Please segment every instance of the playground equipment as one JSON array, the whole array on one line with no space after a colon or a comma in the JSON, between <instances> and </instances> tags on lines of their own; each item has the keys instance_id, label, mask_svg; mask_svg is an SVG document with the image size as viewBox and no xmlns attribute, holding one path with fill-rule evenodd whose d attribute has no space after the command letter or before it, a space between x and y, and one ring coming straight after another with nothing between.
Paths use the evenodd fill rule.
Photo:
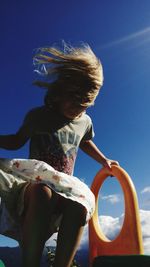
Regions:
<instances>
[{"instance_id":1,"label":"playground equipment","mask_svg":"<svg viewBox=\"0 0 150 267\"><path fill-rule=\"evenodd\" d=\"M144 253L143 248L141 228L139 213L138 202L135 188L131 179L125 170L119 166L113 165L111 169L105 168L101 169L96 175L92 184L91 189L95 196L96 200L96 208L93 216L89 223L89 240L90 262L90 266L92 267L95 258L99 256L128 255L139 255ZM121 231L115 239L111 241L104 235L100 227L98 216L98 194L101 187L104 181L108 176L115 176L119 182L122 188L124 194L125 206L125 211L124 220Z\"/></svg>"}]
</instances>

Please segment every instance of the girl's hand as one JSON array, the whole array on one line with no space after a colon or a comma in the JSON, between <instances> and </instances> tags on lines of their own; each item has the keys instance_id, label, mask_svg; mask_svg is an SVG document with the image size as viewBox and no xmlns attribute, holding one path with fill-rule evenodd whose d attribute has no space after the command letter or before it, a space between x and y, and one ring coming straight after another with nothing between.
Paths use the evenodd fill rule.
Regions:
<instances>
[{"instance_id":1,"label":"girl's hand","mask_svg":"<svg viewBox=\"0 0 150 267\"><path fill-rule=\"evenodd\" d=\"M119 166L119 163L117 161L109 159L107 159L107 158L103 160L102 164L103 166L108 168L110 170L112 165L116 165Z\"/></svg>"}]
</instances>

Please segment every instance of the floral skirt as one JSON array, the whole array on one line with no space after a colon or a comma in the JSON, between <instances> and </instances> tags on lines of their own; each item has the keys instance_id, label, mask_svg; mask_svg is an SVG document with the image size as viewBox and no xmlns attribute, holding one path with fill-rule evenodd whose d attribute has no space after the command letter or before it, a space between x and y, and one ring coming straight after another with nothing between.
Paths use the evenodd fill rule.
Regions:
<instances>
[{"instance_id":1,"label":"floral skirt","mask_svg":"<svg viewBox=\"0 0 150 267\"><path fill-rule=\"evenodd\" d=\"M32 159L0 159L0 195L1 199L0 212L0 233L11 237L19 241L19 222L18 218L23 211L23 204L24 193L27 187L31 183L41 183L46 185L63 197L77 202L85 207L87 211L86 222L90 219L93 214L95 207L95 198L93 194L89 188L86 184L76 177L60 172L56 170L45 162Z\"/></svg>"}]
</instances>

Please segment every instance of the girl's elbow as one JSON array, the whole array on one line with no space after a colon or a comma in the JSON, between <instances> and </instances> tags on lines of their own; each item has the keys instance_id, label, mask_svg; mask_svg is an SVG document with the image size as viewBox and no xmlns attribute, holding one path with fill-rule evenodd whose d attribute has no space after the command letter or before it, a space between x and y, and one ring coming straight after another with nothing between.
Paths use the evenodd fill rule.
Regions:
<instances>
[{"instance_id":1,"label":"girl's elbow","mask_svg":"<svg viewBox=\"0 0 150 267\"><path fill-rule=\"evenodd\" d=\"M12 144L12 148L10 149L15 150L17 150L24 146L24 145L27 141L27 138L25 139L20 138L18 135L15 135L12 141L13 141Z\"/></svg>"}]
</instances>

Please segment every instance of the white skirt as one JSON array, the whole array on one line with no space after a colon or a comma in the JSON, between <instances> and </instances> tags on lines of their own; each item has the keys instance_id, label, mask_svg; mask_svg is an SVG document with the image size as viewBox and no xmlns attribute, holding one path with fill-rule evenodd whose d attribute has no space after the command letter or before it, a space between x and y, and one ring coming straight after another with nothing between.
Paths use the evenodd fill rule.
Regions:
<instances>
[{"instance_id":1,"label":"white skirt","mask_svg":"<svg viewBox=\"0 0 150 267\"><path fill-rule=\"evenodd\" d=\"M0 215L0 233L10 236L9 232L13 232L8 228L13 228L13 224L16 224L11 219L11 215L7 209L7 203L12 203L11 198L13 198L13 192L16 190L13 188L25 188L25 185L32 183L40 183L45 184L57 193L65 198L75 201L79 203L85 207L87 211L86 222L90 219L93 214L95 207L95 198L93 194L87 185L78 178L58 171L46 163L42 161L31 159L0 159L0 196L2 200L4 207L6 203L5 211L1 206ZM10 220L5 220L7 216Z\"/></svg>"}]
</instances>

